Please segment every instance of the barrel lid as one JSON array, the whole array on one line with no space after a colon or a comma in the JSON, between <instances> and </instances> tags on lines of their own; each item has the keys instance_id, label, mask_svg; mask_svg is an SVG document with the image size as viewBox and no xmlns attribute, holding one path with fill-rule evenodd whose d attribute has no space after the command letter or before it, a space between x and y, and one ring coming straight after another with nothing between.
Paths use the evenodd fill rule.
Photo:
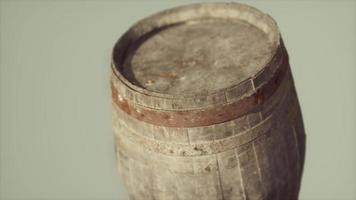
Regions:
<instances>
[{"instance_id":1,"label":"barrel lid","mask_svg":"<svg viewBox=\"0 0 356 200\"><path fill-rule=\"evenodd\" d=\"M127 98L148 107L152 107L152 102L146 104L146 100L139 101L140 95L169 99L193 99L189 104L193 107L197 97L204 97L215 96L215 99L224 99L223 104L228 101L229 92L233 91L248 94L253 93L257 86L253 84L255 79L262 80L258 75L263 74L264 80L259 82L269 81L265 71L271 72L270 68L280 43L280 38L277 26L272 18L258 10L247 5L236 3L203 3L184 6L167 10L151 16L140 21L130 28L120 39L114 47L113 56L113 69L119 84L125 87L125 93L132 93ZM174 105L159 105L164 109L174 109ZM206 105L214 104L214 102L207 102ZM240 97L245 94L239 94L235 97Z\"/></svg>"},{"instance_id":2,"label":"barrel lid","mask_svg":"<svg viewBox=\"0 0 356 200\"><path fill-rule=\"evenodd\" d=\"M226 88L242 81L257 73L266 63L271 56L271 45L266 34L261 30L250 24L242 20L207 19L195 21L188 23L182 23L167 27L158 31L141 43L137 44L137 48L129 52L129 57L125 60L123 74L130 82L151 91L176 95L187 94L199 94Z\"/></svg>"}]
</instances>

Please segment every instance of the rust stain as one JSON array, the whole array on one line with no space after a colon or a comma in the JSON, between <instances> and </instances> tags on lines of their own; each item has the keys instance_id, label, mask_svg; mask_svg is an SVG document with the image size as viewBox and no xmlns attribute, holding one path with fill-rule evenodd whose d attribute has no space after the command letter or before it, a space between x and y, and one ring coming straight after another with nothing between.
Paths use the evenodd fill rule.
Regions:
<instances>
[{"instance_id":1,"label":"rust stain","mask_svg":"<svg viewBox=\"0 0 356 200\"><path fill-rule=\"evenodd\" d=\"M121 100L118 98L119 94L113 83L111 82L112 101L117 105L125 112L130 115L131 113L131 107L133 107L129 105L128 101L123 99Z\"/></svg>"},{"instance_id":2,"label":"rust stain","mask_svg":"<svg viewBox=\"0 0 356 200\"><path fill-rule=\"evenodd\" d=\"M173 78L177 76L177 73L173 72L161 72L160 71L159 76L164 77L166 77Z\"/></svg>"}]
</instances>

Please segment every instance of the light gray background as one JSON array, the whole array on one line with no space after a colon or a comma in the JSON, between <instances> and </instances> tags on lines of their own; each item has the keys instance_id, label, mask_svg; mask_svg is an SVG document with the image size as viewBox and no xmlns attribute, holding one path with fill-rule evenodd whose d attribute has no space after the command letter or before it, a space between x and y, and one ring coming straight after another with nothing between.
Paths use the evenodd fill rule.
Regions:
<instances>
[{"instance_id":1,"label":"light gray background","mask_svg":"<svg viewBox=\"0 0 356 200\"><path fill-rule=\"evenodd\" d=\"M188 3L188 1L133 1L129 3L121 1L47 1L43 0L29 1L15 1L0 1L0 112L0 200L21 199L52 200L81 199L85 200L104 199L126 199L126 193L116 172L116 168L110 114L109 67L111 50L114 43L123 32L137 20L162 9ZM356 71L356 30L355 1L338 1L252 1L248 3L272 15L278 23L290 56L290 60L303 113L307 135L307 148L306 161L300 199L356 199L356 157L355 153L356 91L355 75Z\"/></svg>"}]
</instances>

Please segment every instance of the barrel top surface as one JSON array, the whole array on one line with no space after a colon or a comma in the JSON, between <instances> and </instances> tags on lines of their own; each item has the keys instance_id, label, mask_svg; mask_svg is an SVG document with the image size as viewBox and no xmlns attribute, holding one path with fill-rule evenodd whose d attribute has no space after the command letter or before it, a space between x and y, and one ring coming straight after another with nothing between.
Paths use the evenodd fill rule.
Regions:
<instances>
[{"instance_id":1,"label":"barrel top surface","mask_svg":"<svg viewBox=\"0 0 356 200\"><path fill-rule=\"evenodd\" d=\"M130 82L138 86L154 92L176 95L189 93L190 94L205 93L229 87L243 81L248 78L253 76L264 67L270 58L272 53L272 46L267 34L255 26L243 20L237 19L215 19L203 18L203 19L181 23L159 29L135 46L138 46L130 51L124 63L123 74Z\"/></svg>"},{"instance_id":2,"label":"barrel top surface","mask_svg":"<svg viewBox=\"0 0 356 200\"><path fill-rule=\"evenodd\" d=\"M268 15L252 7L238 3L199 3L172 8L159 12L139 21L129 28L120 38L114 46L112 57L112 84L114 99L125 99L134 104L150 109L183 111L213 107L217 105L230 104L253 94L257 97L257 92L276 76L277 69L284 65L287 58L276 22Z\"/></svg>"}]
</instances>

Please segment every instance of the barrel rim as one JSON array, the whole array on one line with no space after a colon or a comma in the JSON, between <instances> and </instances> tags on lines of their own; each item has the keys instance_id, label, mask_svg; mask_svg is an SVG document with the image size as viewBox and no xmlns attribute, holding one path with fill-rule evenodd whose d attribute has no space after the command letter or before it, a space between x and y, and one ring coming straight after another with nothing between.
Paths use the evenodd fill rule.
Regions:
<instances>
[{"instance_id":1,"label":"barrel rim","mask_svg":"<svg viewBox=\"0 0 356 200\"><path fill-rule=\"evenodd\" d=\"M113 81L124 87L125 93L131 93L132 96L137 96L128 100L136 101L136 99L144 98L148 96L164 100L181 99L195 99L199 97L213 98L217 96L223 97L219 99L227 99L227 93L235 91L244 90L248 83L250 86L247 92L245 90L245 95L250 95L256 92L255 79L265 78L264 82L267 82L274 72L276 67L276 56L278 49L280 49L281 40L277 24L270 16L257 9L247 5L233 2L235 3L202 3L186 5L165 10L152 15L139 21L130 28L117 42L114 47L112 55L112 63ZM268 35L271 45L271 53L269 59L257 73L242 81L238 81L230 86L225 88L210 91L203 94L169 94L152 91L136 85L132 83L121 73L120 68L124 67L119 63L125 60L125 48L145 34L158 28L175 23L180 23L198 19L205 19L208 11L214 11L216 16L208 16L216 18L235 18L246 21L258 28ZM185 19L173 19L176 15L184 12L189 14L185 15ZM135 102L144 106L153 107L143 101ZM238 96L237 100L243 96ZM214 105L220 103L211 103ZM271 72L270 76L266 76Z\"/></svg>"}]
</instances>

